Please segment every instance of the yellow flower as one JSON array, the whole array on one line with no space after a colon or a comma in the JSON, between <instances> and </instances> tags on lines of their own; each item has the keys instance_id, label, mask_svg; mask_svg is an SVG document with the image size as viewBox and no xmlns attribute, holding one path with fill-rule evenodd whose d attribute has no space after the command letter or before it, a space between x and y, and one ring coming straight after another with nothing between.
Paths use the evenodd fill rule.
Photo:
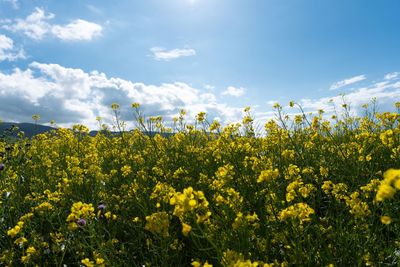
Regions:
<instances>
[{"instance_id":1,"label":"yellow flower","mask_svg":"<svg viewBox=\"0 0 400 267\"><path fill-rule=\"evenodd\" d=\"M86 259L81 260L81 263L87 267L93 267L95 266L94 262L89 260L89 258L84 258Z\"/></svg>"},{"instance_id":2,"label":"yellow flower","mask_svg":"<svg viewBox=\"0 0 400 267\"><path fill-rule=\"evenodd\" d=\"M96 258L96 260L95 261L97 266L101 266L99 267L105 266L105 260L102 258Z\"/></svg>"},{"instance_id":3,"label":"yellow flower","mask_svg":"<svg viewBox=\"0 0 400 267\"><path fill-rule=\"evenodd\" d=\"M202 112L198 113L196 117L197 121L202 122L205 120L206 113L205 112Z\"/></svg>"},{"instance_id":4,"label":"yellow flower","mask_svg":"<svg viewBox=\"0 0 400 267\"><path fill-rule=\"evenodd\" d=\"M33 247L32 246L28 247L29 248L25 251L29 254L35 254L36 253L36 249Z\"/></svg>"},{"instance_id":5,"label":"yellow flower","mask_svg":"<svg viewBox=\"0 0 400 267\"><path fill-rule=\"evenodd\" d=\"M109 211L105 213L105 217L108 219L110 219L112 217L112 213Z\"/></svg>"},{"instance_id":6,"label":"yellow flower","mask_svg":"<svg viewBox=\"0 0 400 267\"><path fill-rule=\"evenodd\" d=\"M15 227L7 231L7 235L13 238L20 233L24 224L24 222L23 221L19 221Z\"/></svg>"},{"instance_id":7,"label":"yellow flower","mask_svg":"<svg viewBox=\"0 0 400 267\"><path fill-rule=\"evenodd\" d=\"M282 221L289 219L293 219L295 218L299 219L301 223L306 222L311 220L310 216L315 213L314 209L311 208L308 204L304 203L297 203L283 210L279 213L279 219Z\"/></svg>"},{"instance_id":8,"label":"yellow flower","mask_svg":"<svg viewBox=\"0 0 400 267\"><path fill-rule=\"evenodd\" d=\"M392 221L391 217L389 216L385 216L387 215L381 217L381 222L386 225L390 224Z\"/></svg>"},{"instance_id":9,"label":"yellow flower","mask_svg":"<svg viewBox=\"0 0 400 267\"><path fill-rule=\"evenodd\" d=\"M119 104L115 103L112 103L111 106L112 109L115 110L119 109L120 108Z\"/></svg>"},{"instance_id":10,"label":"yellow flower","mask_svg":"<svg viewBox=\"0 0 400 267\"><path fill-rule=\"evenodd\" d=\"M384 173L384 176L385 180L391 181L395 181L396 179L400 179L400 170L390 169L388 170Z\"/></svg>"},{"instance_id":11,"label":"yellow flower","mask_svg":"<svg viewBox=\"0 0 400 267\"><path fill-rule=\"evenodd\" d=\"M21 258L21 262L25 264L27 264L29 262L30 258L29 256L22 256Z\"/></svg>"},{"instance_id":12,"label":"yellow flower","mask_svg":"<svg viewBox=\"0 0 400 267\"><path fill-rule=\"evenodd\" d=\"M7 235L13 238L20 232L20 228L18 225L13 228L7 231Z\"/></svg>"},{"instance_id":13,"label":"yellow flower","mask_svg":"<svg viewBox=\"0 0 400 267\"><path fill-rule=\"evenodd\" d=\"M184 236L188 236L192 228L189 224L183 223L182 224L182 232Z\"/></svg>"},{"instance_id":14,"label":"yellow flower","mask_svg":"<svg viewBox=\"0 0 400 267\"><path fill-rule=\"evenodd\" d=\"M66 220L69 224L68 223L68 227L70 230L74 230L78 228L76 224L77 220L82 219L93 219L95 215L94 212L94 208L92 204L89 204L83 203L79 201L79 202L74 203L71 208L71 212L68 216Z\"/></svg>"},{"instance_id":15,"label":"yellow flower","mask_svg":"<svg viewBox=\"0 0 400 267\"><path fill-rule=\"evenodd\" d=\"M146 217L146 221L145 230L149 231L155 234L160 234L164 237L168 237L169 235L169 231L168 233L169 227L169 217L167 213L163 211L164 212L158 212Z\"/></svg>"},{"instance_id":16,"label":"yellow flower","mask_svg":"<svg viewBox=\"0 0 400 267\"><path fill-rule=\"evenodd\" d=\"M14 241L14 244L16 244L20 246L21 246L27 242L28 241L25 237L21 237L17 239Z\"/></svg>"},{"instance_id":17,"label":"yellow flower","mask_svg":"<svg viewBox=\"0 0 400 267\"><path fill-rule=\"evenodd\" d=\"M121 169L122 175L123 177L127 177L132 171L131 167L127 165L123 166Z\"/></svg>"},{"instance_id":18,"label":"yellow flower","mask_svg":"<svg viewBox=\"0 0 400 267\"><path fill-rule=\"evenodd\" d=\"M279 176L279 171L276 167L275 169L270 169L261 171L261 173L258 178L257 181L259 183L265 181L271 181L278 178Z\"/></svg>"},{"instance_id":19,"label":"yellow flower","mask_svg":"<svg viewBox=\"0 0 400 267\"><path fill-rule=\"evenodd\" d=\"M189 201L189 206L194 207L197 205L197 201L193 199L192 199L190 200Z\"/></svg>"},{"instance_id":20,"label":"yellow flower","mask_svg":"<svg viewBox=\"0 0 400 267\"><path fill-rule=\"evenodd\" d=\"M383 201L384 199L391 198L393 197L396 191L395 190L392 186L385 183L382 183L378 189L376 197L377 202L378 201Z\"/></svg>"}]
</instances>

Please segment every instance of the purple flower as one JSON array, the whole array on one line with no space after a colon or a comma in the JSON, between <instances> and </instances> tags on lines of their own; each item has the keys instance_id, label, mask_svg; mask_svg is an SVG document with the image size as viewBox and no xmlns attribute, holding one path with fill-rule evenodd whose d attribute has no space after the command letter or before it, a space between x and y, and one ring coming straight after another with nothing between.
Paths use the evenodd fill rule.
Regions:
<instances>
[{"instance_id":1,"label":"purple flower","mask_svg":"<svg viewBox=\"0 0 400 267\"><path fill-rule=\"evenodd\" d=\"M5 169L5 165L2 163L0 163L0 171L1 171Z\"/></svg>"},{"instance_id":2,"label":"purple flower","mask_svg":"<svg viewBox=\"0 0 400 267\"><path fill-rule=\"evenodd\" d=\"M98 209L102 211L105 210L106 206L106 205L102 203L103 204L99 204L97 208Z\"/></svg>"},{"instance_id":3,"label":"purple flower","mask_svg":"<svg viewBox=\"0 0 400 267\"><path fill-rule=\"evenodd\" d=\"M81 220L80 218L77 222L78 225L82 227L86 225L87 221L86 223L86 220L81 218Z\"/></svg>"}]
</instances>

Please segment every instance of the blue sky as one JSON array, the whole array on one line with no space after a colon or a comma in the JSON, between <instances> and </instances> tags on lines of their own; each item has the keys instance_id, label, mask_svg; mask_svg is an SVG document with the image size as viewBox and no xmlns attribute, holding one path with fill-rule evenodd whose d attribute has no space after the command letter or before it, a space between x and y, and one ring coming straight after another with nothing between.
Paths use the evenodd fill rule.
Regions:
<instances>
[{"instance_id":1,"label":"blue sky","mask_svg":"<svg viewBox=\"0 0 400 267\"><path fill-rule=\"evenodd\" d=\"M396 0L375 1L369 0L302 1L276 0L251 1L239 0L158 0L136 1L81 0L57 1L0 0L0 102L0 117L4 120L29 121L32 114L39 113L44 123L53 118L61 124L80 122L94 126L96 115L110 120L109 104L115 101L126 107L122 111L125 119L130 120L129 103L139 101L147 113L172 118L181 107L187 109L192 116L201 110L207 111L210 119L215 117L224 122L239 120L243 106L253 106L255 115L262 119L271 116L271 104L278 101L286 106L291 99L301 103L307 110L330 109L329 100L340 101L339 95L343 93L355 109L373 97L377 98L381 110L389 109L395 100L400 98L400 31L400 2Z\"/></svg>"}]
</instances>

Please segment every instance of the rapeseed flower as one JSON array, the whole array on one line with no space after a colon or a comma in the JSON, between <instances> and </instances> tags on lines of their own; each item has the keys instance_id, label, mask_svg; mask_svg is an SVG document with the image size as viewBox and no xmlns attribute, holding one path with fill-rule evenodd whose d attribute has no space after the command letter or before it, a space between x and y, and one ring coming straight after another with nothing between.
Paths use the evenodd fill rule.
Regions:
<instances>
[{"instance_id":1,"label":"rapeseed flower","mask_svg":"<svg viewBox=\"0 0 400 267\"><path fill-rule=\"evenodd\" d=\"M387 215L381 217L381 222L386 225L390 224L392 221L391 217L389 216L385 216Z\"/></svg>"}]
</instances>

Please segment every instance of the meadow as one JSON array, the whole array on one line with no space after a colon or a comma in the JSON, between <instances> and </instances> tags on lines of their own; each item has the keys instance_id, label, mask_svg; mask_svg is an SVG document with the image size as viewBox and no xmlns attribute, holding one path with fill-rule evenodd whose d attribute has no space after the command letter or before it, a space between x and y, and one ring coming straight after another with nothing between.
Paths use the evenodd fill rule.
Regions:
<instances>
[{"instance_id":1,"label":"meadow","mask_svg":"<svg viewBox=\"0 0 400 267\"><path fill-rule=\"evenodd\" d=\"M286 115L281 105L275 105L276 118L265 122L263 134L258 135L250 107L245 109L242 122L223 127L216 121L207 122L206 113L199 113L191 124L186 122L185 110L175 119L173 127L167 127L161 117L146 118L136 103L131 106L138 125L137 130L125 131L119 116L119 106L114 103L112 107L120 133L115 135L104 129L93 137L88 135L88 128L77 124L71 129L62 128L26 139L22 133L14 141L0 139L0 266L7 266L238 266L400 266L400 192L400 148L400 103L395 103L396 112L378 112L365 106L365 115L353 117L345 103L338 115L326 116L323 111L313 115L302 112L301 107L291 101L290 105L298 114L294 116Z\"/></svg>"}]
</instances>

